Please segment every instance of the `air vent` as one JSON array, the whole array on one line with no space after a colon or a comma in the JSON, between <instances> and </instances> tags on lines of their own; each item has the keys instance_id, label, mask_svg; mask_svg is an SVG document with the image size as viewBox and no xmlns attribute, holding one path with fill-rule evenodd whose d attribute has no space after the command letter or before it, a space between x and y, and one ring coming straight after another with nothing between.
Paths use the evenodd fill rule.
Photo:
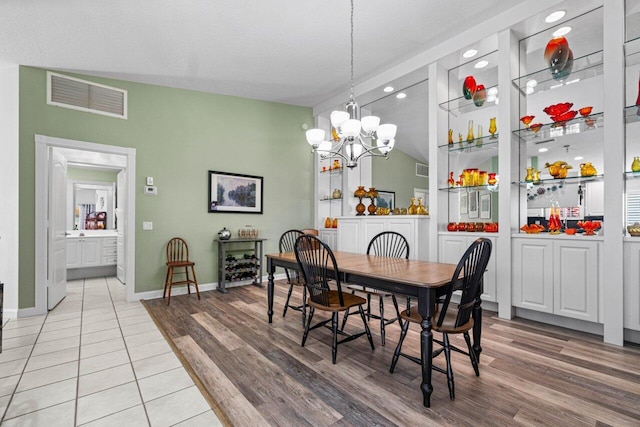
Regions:
<instances>
[{"instance_id":1,"label":"air vent","mask_svg":"<svg viewBox=\"0 0 640 427\"><path fill-rule=\"evenodd\" d=\"M425 164L416 163L416 176L428 178L429 174L429 165Z\"/></svg>"},{"instance_id":2,"label":"air vent","mask_svg":"<svg viewBox=\"0 0 640 427\"><path fill-rule=\"evenodd\" d=\"M107 86L51 72L47 72L47 104L72 109L119 118L127 119L127 91L117 88Z\"/></svg>"}]
</instances>

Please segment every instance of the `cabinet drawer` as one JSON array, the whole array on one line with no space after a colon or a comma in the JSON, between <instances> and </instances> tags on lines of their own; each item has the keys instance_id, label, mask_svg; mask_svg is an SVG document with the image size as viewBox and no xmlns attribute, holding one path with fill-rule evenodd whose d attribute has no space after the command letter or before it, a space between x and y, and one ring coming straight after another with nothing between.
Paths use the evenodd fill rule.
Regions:
<instances>
[{"instance_id":1,"label":"cabinet drawer","mask_svg":"<svg viewBox=\"0 0 640 427\"><path fill-rule=\"evenodd\" d=\"M117 263L117 259L116 255L112 255L106 256L107 255L103 256L103 265L114 265Z\"/></svg>"},{"instance_id":2,"label":"cabinet drawer","mask_svg":"<svg viewBox=\"0 0 640 427\"><path fill-rule=\"evenodd\" d=\"M103 248L112 247L116 247L117 243L117 238L115 237L110 237L108 238L103 238L103 243L102 241L103 247Z\"/></svg>"},{"instance_id":3,"label":"cabinet drawer","mask_svg":"<svg viewBox=\"0 0 640 427\"><path fill-rule=\"evenodd\" d=\"M102 252L103 256L116 256L117 252L117 247L115 246L111 247L104 247L102 248Z\"/></svg>"}]
</instances>

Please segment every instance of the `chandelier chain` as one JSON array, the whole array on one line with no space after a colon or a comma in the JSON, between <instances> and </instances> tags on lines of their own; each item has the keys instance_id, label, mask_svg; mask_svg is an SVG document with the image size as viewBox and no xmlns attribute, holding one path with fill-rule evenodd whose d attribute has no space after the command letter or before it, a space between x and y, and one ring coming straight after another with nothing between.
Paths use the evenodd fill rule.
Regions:
<instances>
[{"instance_id":1,"label":"chandelier chain","mask_svg":"<svg viewBox=\"0 0 640 427\"><path fill-rule=\"evenodd\" d=\"M354 99L354 0L351 0L351 13L350 17L351 29L350 35L351 39L351 60L350 64L351 68L350 83L350 100L353 101Z\"/></svg>"}]
</instances>

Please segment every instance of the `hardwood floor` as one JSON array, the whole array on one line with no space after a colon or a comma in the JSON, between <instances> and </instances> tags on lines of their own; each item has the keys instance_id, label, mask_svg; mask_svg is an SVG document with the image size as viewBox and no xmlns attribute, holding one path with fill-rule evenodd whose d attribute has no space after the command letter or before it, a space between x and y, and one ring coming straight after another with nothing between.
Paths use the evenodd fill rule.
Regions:
<instances>
[{"instance_id":1,"label":"hardwood floor","mask_svg":"<svg viewBox=\"0 0 640 427\"><path fill-rule=\"evenodd\" d=\"M214 291L201 293L201 302L193 295L173 296L169 307L160 299L143 302L192 374L209 395L209 401L223 423L238 426L288 425L381 426L400 425L546 425L640 425L640 348L634 345L621 348L604 344L599 337L524 320L504 321L489 312L484 312L480 377L476 377L467 356L452 353L456 398L450 401L445 376L434 371L431 408L422 407L420 366L401 357L394 374L389 374L389 366L399 335L398 324L386 327L386 347L380 345L379 324L372 319L370 326L376 348L372 351L365 336L339 346L336 365L331 364L331 331L323 328L311 331L305 347L301 347L302 327L299 312L289 311L283 320L281 314L288 287L276 285L273 324L267 324L266 290L251 286L230 288L227 295ZM402 349L419 355L419 328L412 324ZM352 331L363 325L354 317L347 325ZM452 336L452 344L465 349L464 339ZM293 302L301 299L300 289L294 289ZM326 315L317 311L314 320ZM443 367L444 359L433 362Z\"/></svg>"}]
</instances>

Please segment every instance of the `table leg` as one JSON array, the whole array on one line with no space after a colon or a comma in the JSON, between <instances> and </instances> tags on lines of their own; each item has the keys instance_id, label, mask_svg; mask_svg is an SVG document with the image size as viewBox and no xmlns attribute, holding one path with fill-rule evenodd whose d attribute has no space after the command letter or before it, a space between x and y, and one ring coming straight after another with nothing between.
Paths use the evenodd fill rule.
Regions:
<instances>
[{"instance_id":1,"label":"table leg","mask_svg":"<svg viewBox=\"0 0 640 427\"><path fill-rule=\"evenodd\" d=\"M267 289L268 305L268 315L269 323L272 323L273 310L274 290L274 277L275 267L272 262L271 258L268 258L267 261L268 283Z\"/></svg>"},{"instance_id":2,"label":"table leg","mask_svg":"<svg viewBox=\"0 0 640 427\"><path fill-rule=\"evenodd\" d=\"M421 341L421 355L422 377L421 389L423 394L423 405L430 408L430 399L433 389L431 381L432 371L433 337L431 315L435 297L434 290L422 288L419 290L418 303L418 310L423 319L421 323L422 330L420 335Z\"/></svg>"},{"instance_id":3,"label":"table leg","mask_svg":"<svg viewBox=\"0 0 640 427\"><path fill-rule=\"evenodd\" d=\"M481 300L479 296L475 301L472 315L474 320L473 331L473 349L476 354L477 360L479 364L480 358L480 354L482 350L481 343L482 316Z\"/></svg>"}]
</instances>

